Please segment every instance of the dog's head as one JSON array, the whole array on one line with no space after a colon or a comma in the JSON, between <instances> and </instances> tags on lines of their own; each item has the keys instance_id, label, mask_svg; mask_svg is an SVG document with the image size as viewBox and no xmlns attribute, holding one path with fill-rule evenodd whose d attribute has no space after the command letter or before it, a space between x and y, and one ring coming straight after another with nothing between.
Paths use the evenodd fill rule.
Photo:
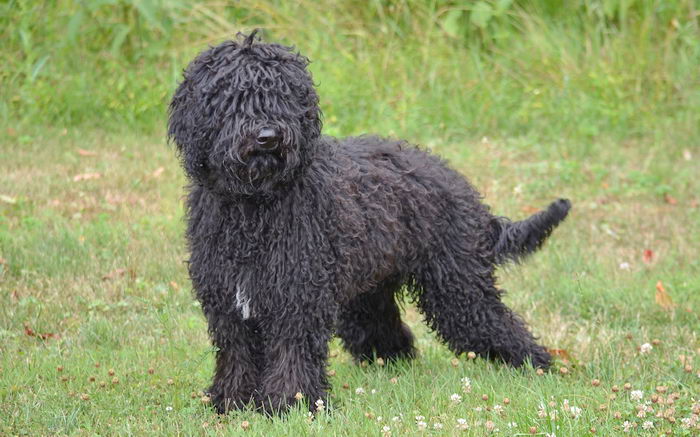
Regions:
<instances>
[{"instance_id":1,"label":"dog's head","mask_svg":"<svg viewBox=\"0 0 700 437\"><path fill-rule=\"evenodd\" d=\"M170 105L168 131L169 138L176 143L184 168L191 179L225 193L249 195L273 192L296 176L314 155L316 140L321 132L321 115L318 105L318 99L310 73L306 70L309 60L289 47L259 42L255 31L248 36L240 35L236 41L228 41L204 51L193 60L184 73L184 79L177 89Z\"/></svg>"}]
</instances>

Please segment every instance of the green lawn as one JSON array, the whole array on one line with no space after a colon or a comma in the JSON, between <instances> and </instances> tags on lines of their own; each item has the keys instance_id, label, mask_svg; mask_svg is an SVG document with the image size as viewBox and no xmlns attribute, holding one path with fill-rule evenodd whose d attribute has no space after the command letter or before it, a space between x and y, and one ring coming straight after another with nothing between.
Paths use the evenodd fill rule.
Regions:
<instances>
[{"instance_id":1,"label":"green lawn","mask_svg":"<svg viewBox=\"0 0 700 437\"><path fill-rule=\"evenodd\" d=\"M415 310L407 304L406 316L417 333L421 357L415 361L394 366L360 368L334 343L329 368L333 375L332 409L310 423L304 412L294 412L283 421L266 419L252 411L217 417L200 399L212 372L213 358L202 314L192 298L184 264L182 188L184 181L172 151L160 136L120 135L85 129L63 131L49 128L12 134L1 142L3 161L1 213L0 408L1 434L189 434L238 432L247 420L250 435L380 435L386 425L394 436L419 432L415 417L423 415L427 433L454 434L458 419L466 419L467 435L483 435L491 425L503 435L530 432L583 435L593 426L600 435L620 434L625 420L635 424L638 433L646 420L654 424L648 435L671 429L677 435L694 435L681 420L697 417L700 381L699 300L700 279L696 245L700 238L697 175L700 171L697 156L668 144L615 147L600 143L601 154L578 163L559 156L545 159L527 150L545 150L521 140L498 140L434 146L478 185L497 213L521 218L559 194L574 199L575 210L542 251L521 266L507 268L501 275L508 303L522 313L545 344L566 351L552 372L539 377L534 371L516 371L501 365L452 355L426 330ZM637 417L637 405L624 383L650 401L660 385L667 388L644 418ZM655 193L652 174L668 174L669 198ZM655 301L658 280L675 305L667 310ZM471 379L471 393L463 392L463 377ZM651 352L642 355L640 345L654 342ZM651 261L644 262L644 250L652 250ZM450 400L454 392L462 397L459 403ZM613 400L614 385L621 388ZM544 403L546 418L538 410Z\"/></svg>"},{"instance_id":2,"label":"green lawn","mask_svg":"<svg viewBox=\"0 0 700 437\"><path fill-rule=\"evenodd\" d=\"M449 0L364 2L332 0L322 9L310 0L243 0L232 4L208 0L190 8L180 1L28 2L11 0L0 5L0 121L0 436L9 435L457 435L614 435L700 435L700 43L700 7L695 0L479 1L466 8ZM166 143L164 129L167 102L187 61L206 45L254 27L268 28L266 38L293 43L310 57L325 116L324 132L337 136L371 132L407 138L443 156L478 187L495 213L521 219L558 197L571 198L575 208L541 251L519 266L510 266L499 272L507 303L524 316L544 344L557 351L557 365L543 375L463 356L457 359L428 332L411 303L405 303L406 318L416 334L420 357L409 364L356 366L336 341L331 346L332 404L312 420L301 410L271 420L251 411L216 416L202 397L214 367L202 311L192 297L185 265L183 198L185 181L173 148Z\"/></svg>"}]
</instances>

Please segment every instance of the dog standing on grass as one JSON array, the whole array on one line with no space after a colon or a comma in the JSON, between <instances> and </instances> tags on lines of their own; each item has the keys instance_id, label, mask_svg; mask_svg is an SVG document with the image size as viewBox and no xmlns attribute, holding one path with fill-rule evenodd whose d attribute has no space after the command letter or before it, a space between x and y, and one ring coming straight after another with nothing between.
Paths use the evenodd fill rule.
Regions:
<instances>
[{"instance_id":1,"label":"dog standing on grass","mask_svg":"<svg viewBox=\"0 0 700 437\"><path fill-rule=\"evenodd\" d=\"M217 347L215 373L209 393L219 413L251 403L268 412L282 412L302 397L313 411L317 399L326 400L329 386L326 374L328 343L335 332L356 360L413 358L416 354L412 333L401 320L396 297L405 286L429 325L456 355L469 351L516 366L527 363L546 369L552 357L537 343L521 318L504 305L493 274L500 263L518 259L538 249L571 208L568 200L561 199L526 220L516 222L492 215L473 186L441 159L403 141L370 136L337 139L321 135L321 112L306 58L289 47L261 42L254 33L203 51L188 67L170 105L168 135L175 144L190 183L187 204L190 277L207 319L212 342Z\"/></svg>"}]
</instances>

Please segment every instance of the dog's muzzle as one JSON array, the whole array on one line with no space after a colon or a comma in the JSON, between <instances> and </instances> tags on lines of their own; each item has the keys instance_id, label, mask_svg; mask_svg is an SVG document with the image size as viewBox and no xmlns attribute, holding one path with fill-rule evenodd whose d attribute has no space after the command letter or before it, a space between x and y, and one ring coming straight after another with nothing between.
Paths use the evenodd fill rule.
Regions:
<instances>
[{"instance_id":1,"label":"dog's muzzle","mask_svg":"<svg viewBox=\"0 0 700 437\"><path fill-rule=\"evenodd\" d=\"M264 152L272 152L276 150L279 146L280 142L280 137L277 131L271 128L262 128L256 138L256 150Z\"/></svg>"}]
</instances>

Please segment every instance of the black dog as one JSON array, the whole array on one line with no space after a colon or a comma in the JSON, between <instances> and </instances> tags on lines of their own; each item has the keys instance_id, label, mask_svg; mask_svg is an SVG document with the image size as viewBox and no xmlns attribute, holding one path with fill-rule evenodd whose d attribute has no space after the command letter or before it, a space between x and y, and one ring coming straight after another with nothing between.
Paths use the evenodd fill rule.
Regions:
<instances>
[{"instance_id":1,"label":"black dog","mask_svg":"<svg viewBox=\"0 0 700 437\"><path fill-rule=\"evenodd\" d=\"M560 199L525 221L515 222L491 214L476 190L439 158L402 141L366 136L338 140L322 136L318 98L304 58L290 47L260 42L254 34L205 50L188 67L170 105L169 137L175 142L190 183L187 204L190 275L216 347L216 368L210 395L220 413L252 402L268 411L284 410L303 395L312 410L317 399L327 399L326 366L329 340L335 332L356 360L412 358L415 354L411 332L401 320L396 298L404 286L434 331L456 355L469 351L519 367L528 361L535 367L548 367L551 356L535 340L522 320L502 303L493 272L505 260L516 260L537 249L569 212L570 202Z\"/></svg>"}]
</instances>

